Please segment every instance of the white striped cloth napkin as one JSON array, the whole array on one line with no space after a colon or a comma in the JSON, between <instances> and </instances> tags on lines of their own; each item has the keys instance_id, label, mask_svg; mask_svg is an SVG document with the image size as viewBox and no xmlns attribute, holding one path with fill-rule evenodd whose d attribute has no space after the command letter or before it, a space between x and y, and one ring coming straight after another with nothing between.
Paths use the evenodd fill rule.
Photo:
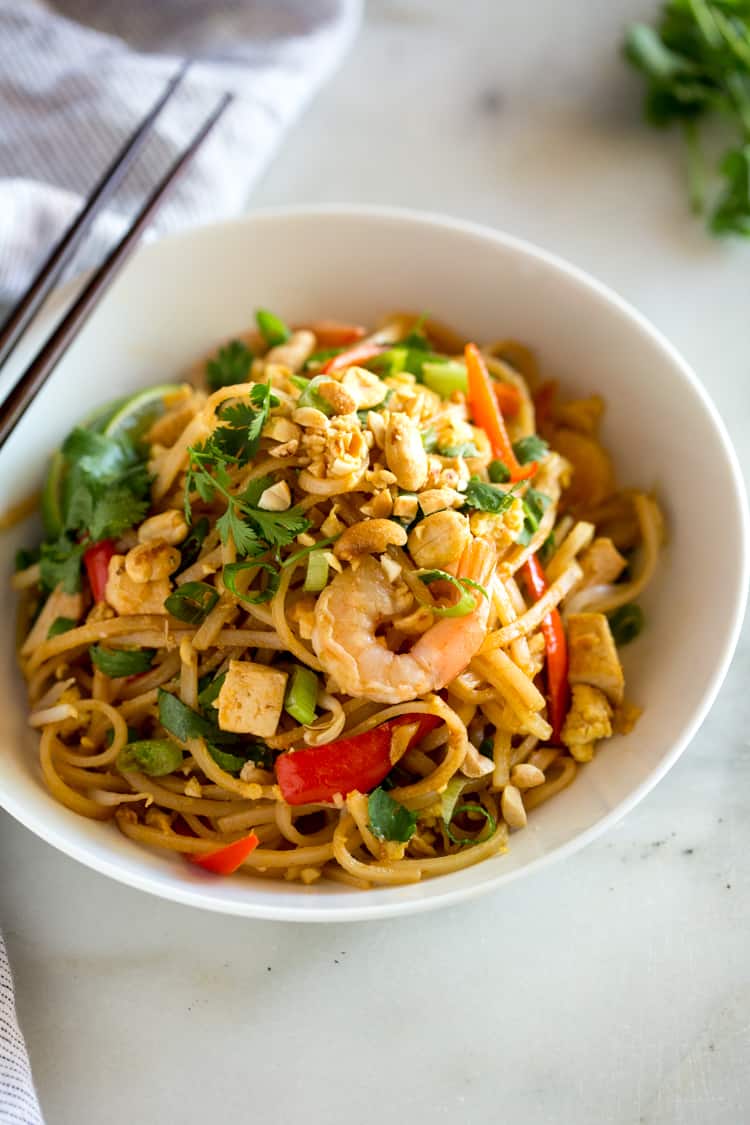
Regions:
<instances>
[{"instance_id":1,"label":"white striped cloth napkin","mask_svg":"<svg viewBox=\"0 0 750 1125\"><path fill-rule=\"evenodd\" d=\"M238 212L290 123L337 64L357 31L363 0L127 0L60 0L52 7L33 0L0 0L0 305L17 297L122 143L154 101L184 55L195 59L173 103L160 119L153 136L79 256L76 269L90 265L125 223L223 91L231 88L237 99L153 225L156 234ZM41 1125L42 1119L18 1022L5 947L0 937L0 1125Z\"/></svg>"}]
</instances>

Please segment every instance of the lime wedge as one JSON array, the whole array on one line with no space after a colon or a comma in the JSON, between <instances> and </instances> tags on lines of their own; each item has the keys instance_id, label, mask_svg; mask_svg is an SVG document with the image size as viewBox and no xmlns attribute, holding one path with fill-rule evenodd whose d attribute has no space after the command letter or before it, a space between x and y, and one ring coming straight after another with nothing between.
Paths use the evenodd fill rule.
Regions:
<instances>
[{"instance_id":1,"label":"lime wedge","mask_svg":"<svg viewBox=\"0 0 750 1125\"><path fill-rule=\"evenodd\" d=\"M145 434L156 419L164 413L165 405L164 399L182 389L177 384L162 384L142 390L115 405L114 411L105 424L102 431L107 437L117 437L126 436L136 442Z\"/></svg>"},{"instance_id":2,"label":"lime wedge","mask_svg":"<svg viewBox=\"0 0 750 1125\"><path fill-rule=\"evenodd\" d=\"M179 385L164 384L142 390L99 407L84 418L79 424L110 437L126 436L135 442L144 435L153 423L164 411L166 397L179 391ZM57 538L63 530L63 499L67 464L60 450L53 455L42 492L41 511L44 528L48 538Z\"/></svg>"}]
</instances>

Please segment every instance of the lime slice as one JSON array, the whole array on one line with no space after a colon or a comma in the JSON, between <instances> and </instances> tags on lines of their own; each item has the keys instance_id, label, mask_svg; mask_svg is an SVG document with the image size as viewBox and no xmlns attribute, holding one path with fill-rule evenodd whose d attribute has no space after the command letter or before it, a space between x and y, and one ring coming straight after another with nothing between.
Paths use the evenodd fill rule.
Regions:
<instances>
[{"instance_id":1,"label":"lime slice","mask_svg":"<svg viewBox=\"0 0 750 1125\"><path fill-rule=\"evenodd\" d=\"M126 436L136 442L164 411L164 399L180 390L179 384L164 384L145 389L100 407L86 416L79 424L110 437ZM41 511L44 528L48 538L57 538L61 533L64 525L63 516L63 499L67 465L62 453L58 450L53 456L42 493Z\"/></svg>"},{"instance_id":2,"label":"lime slice","mask_svg":"<svg viewBox=\"0 0 750 1125\"><path fill-rule=\"evenodd\" d=\"M115 405L114 411L104 426L102 432L109 437L117 437L126 436L135 442L146 433L155 420L165 412L165 398L180 391L180 386L175 384L163 384L142 390Z\"/></svg>"}]
</instances>

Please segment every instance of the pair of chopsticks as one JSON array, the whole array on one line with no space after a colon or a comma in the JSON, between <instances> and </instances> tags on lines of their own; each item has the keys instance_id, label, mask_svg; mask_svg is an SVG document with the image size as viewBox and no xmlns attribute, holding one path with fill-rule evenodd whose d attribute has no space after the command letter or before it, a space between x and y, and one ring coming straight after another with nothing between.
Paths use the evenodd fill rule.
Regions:
<instances>
[{"instance_id":1,"label":"pair of chopsticks","mask_svg":"<svg viewBox=\"0 0 750 1125\"><path fill-rule=\"evenodd\" d=\"M234 97L227 93L196 132L147 199L125 234L94 273L77 299L22 374L0 407L0 449L9 437L65 352L76 337L135 247L142 234L168 194L184 172ZM14 350L26 329L79 247L95 219L112 196L144 145L158 116L170 100L190 65L185 62L171 79L164 92L117 155L89 196L83 208L51 253L0 329L0 370Z\"/></svg>"}]
</instances>

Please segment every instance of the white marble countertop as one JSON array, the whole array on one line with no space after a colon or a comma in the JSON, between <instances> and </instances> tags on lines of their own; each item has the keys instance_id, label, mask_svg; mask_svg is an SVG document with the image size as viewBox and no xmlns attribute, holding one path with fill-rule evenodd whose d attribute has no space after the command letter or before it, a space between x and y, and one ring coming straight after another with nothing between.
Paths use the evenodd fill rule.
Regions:
<instances>
[{"instance_id":1,"label":"white marble countertop","mask_svg":"<svg viewBox=\"0 0 750 1125\"><path fill-rule=\"evenodd\" d=\"M331 928L270 924L202 914L121 887L57 854L7 817L0 817L0 912L16 976L19 1008L48 1125L109 1125L304 1120L379 1125L383 1121L521 1122L525 1125L733 1125L750 1119L750 959L747 952L750 893L748 631L708 722L674 770L620 826L570 860L461 908L393 922ZM653 7L637 0L539 0L532 5L496 0L372 0L357 49L294 132L252 201L254 205L345 200L411 205L471 217L527 237L570 258L620 291L661 328L693 363L729 425L745 465L750 454L747 317L750 246L716 244L687 216L677 143L640 126L637 85L618 61L616 49L623 23Z\"/></svg>"}]
</instances>

